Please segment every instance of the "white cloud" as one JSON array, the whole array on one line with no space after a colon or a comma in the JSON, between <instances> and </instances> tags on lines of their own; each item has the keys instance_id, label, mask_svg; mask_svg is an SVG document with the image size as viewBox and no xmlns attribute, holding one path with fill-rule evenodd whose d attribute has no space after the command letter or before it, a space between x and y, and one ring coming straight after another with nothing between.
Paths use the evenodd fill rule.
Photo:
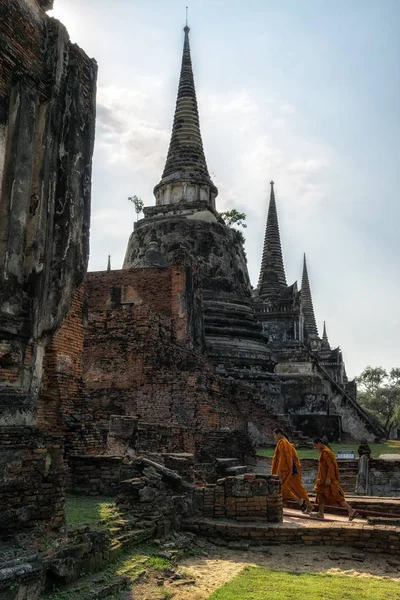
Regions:
<instances>
[{"instance_id":1,"label":"white cloud","mask_svg":"<svg viewBox=\"0 0 400 600\"><path fill-rule=\"evenodd\" d=\"M122 88L115 86L99 87L97 103L97 149L102 152L107 162L129 169L134 172L145 172L151 177L161 172L165 158L165 153L168 143L170 132L160 121L159 114L159 98L163 83L157 78L143 77L136 80L136 89Z\"/></svg>"}]
</instances>

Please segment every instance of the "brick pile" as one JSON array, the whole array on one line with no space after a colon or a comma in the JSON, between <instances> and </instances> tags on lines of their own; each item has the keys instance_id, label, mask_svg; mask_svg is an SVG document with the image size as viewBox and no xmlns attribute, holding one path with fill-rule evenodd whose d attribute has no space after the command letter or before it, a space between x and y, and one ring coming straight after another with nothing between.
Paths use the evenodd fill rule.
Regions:
<instances>
[{"instance_id":1,"label":"brick pile","mask_svg":"<svg viewBox=\"0 0 400 600\"><path fill-rule=\"evenodd\" d=\"M118 508L125 511L131 516L148 521L164 521L168 527L180 528L181 520L191 514L192 508L191 499L194 486L184 481L179 474L164 466L142 457L133 461L131 465L132 473L131 478L120 482L119 492L116 501Z\"/></svg>"}]
</instances>

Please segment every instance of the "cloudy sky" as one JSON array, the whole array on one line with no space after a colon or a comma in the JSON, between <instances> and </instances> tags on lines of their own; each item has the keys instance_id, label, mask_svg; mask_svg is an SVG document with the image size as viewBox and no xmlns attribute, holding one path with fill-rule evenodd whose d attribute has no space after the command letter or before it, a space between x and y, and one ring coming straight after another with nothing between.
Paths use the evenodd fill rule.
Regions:
<instances>
[{"instance_id":1,"label":"cloudy sky","mask_svg":"<svg viewBox=\"0 0 400 600\"><path fill-rule=\"evenodd\" d=\"M288 284L301 279L302 254L306 252L318 327L326 320L330 342L343 348L349 376L357 375L367 365L400 366L400 233L400 35L400 1L390 0L190 0L189 9L190 40L204 146L210 173L219 190L218 210L235 208L247 214L246 247L252 284L257 283L264 232L270 180L274 179ZM66 24L73 42L77 42L99 64L96 144L94 157L90 270L103 270L111 253L113 268L121 268L135 213L126 198L136 193L149 205L154 204L153 187L160 180L169 143L182 50L186 0L55 0L53 15Z\"/></svg>"}]
</instances>

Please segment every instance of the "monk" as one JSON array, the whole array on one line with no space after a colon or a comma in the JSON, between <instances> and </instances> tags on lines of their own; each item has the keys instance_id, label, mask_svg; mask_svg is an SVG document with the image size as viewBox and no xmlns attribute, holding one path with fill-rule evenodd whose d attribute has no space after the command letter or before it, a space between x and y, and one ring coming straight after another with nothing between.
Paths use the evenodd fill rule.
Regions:
<instances>
[{"instance_id":1,"label":"monk","mask_svg":"<svg viewBox=\"0 0 400 600\"><path fill-rule=\"evenodd\" d=\"M288 500L295 501L303 509L304 502L307 513L311 512L313 507L309 501L307 493L301 483L301 474L295 464L294 452L294 447L287 439L282 429L277 428L272 432L277 443L272 461L271 474L279 476L281 483L283 500ZM300 467L300 462L296 453L298 464Z\"/></svg>"},{"instance_id":2,"label":"monk","mask_svg":"<svg viewBox=\"0 0 400 600\"><path fill-rule=\"evenodd\" d=\"M313 447L318 450L320 454L318 466L318 472L315 486L317 501L319 508L317 518L323 519L325 505L337 506L338 505L342 506L347 510L349 517L349 521L353 521L357 517L361 515L346 502L344 493L339 484L340 480L338 465L332 450L327 447L323 442L321 438L318 437L313 440Z\"/></svg>"}]
</instances>

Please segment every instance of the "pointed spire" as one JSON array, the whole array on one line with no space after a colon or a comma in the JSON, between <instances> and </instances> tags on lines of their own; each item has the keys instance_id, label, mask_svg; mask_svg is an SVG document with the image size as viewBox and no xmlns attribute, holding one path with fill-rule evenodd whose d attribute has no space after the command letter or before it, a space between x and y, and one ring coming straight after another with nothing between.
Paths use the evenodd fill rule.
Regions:
<instances>
[{"instance_id":1,"label":"pointed spire","mask_svg":"<svg viewBox=\"0 0 400 600\"><path fill-rule=\"evenodd\" d=\"M324 321L323 329L323 333L321 347L323 349L329 350L331 349L327 335L326 330L326 322Z\"/></svg>"},{"instance_id":2,"label":"pointed spire","mask_svg":"<svg viewBox=\"0 0 400 600\"><path fill-rule=\"evenodd\" d=\"M112 270L111 269L111 255L108 255L107 270L108 271Z\"/></svg>"},{"instance_id":3,"label":"pointed spire","mask_svg":"<svg viewBox=\"0 0 400 600\"><path fill-rule=\"evenodd\" d=\"M189 33L190 29L187 24L184 28L184 43L180 77L178 89L175 113L169 149L165 166L161 181L154 189L157 201L163 204L175 203L181 200L187 200L186 195L195 200L200 199L206 199L213 203L218 191L210 179L203 148L191 58L189 40ZM167 193L167 197L165 197L166 190L161 189L168 185L180 183L186 184L182 188L182 198L178 197L175 190L171 197L171 189ZM186 188L191 183L195 189L192 194L188 194ZM202 195L199 190L199 186L207 186Z\"/></svg>"},{"instance_id":4,"label":"pointed spire","mask_svg":"<svg viewBox=\"0 0 400 600\"><path fill-rule=\"evenodd\" d=\"M265 297L271 293L275 293L281 289L287 287L281 245L279 228L273 181L269 182L271 186L269 207L265 233L262 260L258 285L260 297Z\"/></svg>"},{"instance_id":5,"label":"pointed spire","mask_svg":"<svg viewBox=\"0 0 400 600\"><path fill-rule=\"evenodd\" d=\"M307 267L306 259L306 255L304 253L303 266L302 280L301 291L301 303L303 311L306 328L309 336L318 336L318 331L315 318L313 305L311 291L308 274Z\"/></svg>"}]
</instances>

